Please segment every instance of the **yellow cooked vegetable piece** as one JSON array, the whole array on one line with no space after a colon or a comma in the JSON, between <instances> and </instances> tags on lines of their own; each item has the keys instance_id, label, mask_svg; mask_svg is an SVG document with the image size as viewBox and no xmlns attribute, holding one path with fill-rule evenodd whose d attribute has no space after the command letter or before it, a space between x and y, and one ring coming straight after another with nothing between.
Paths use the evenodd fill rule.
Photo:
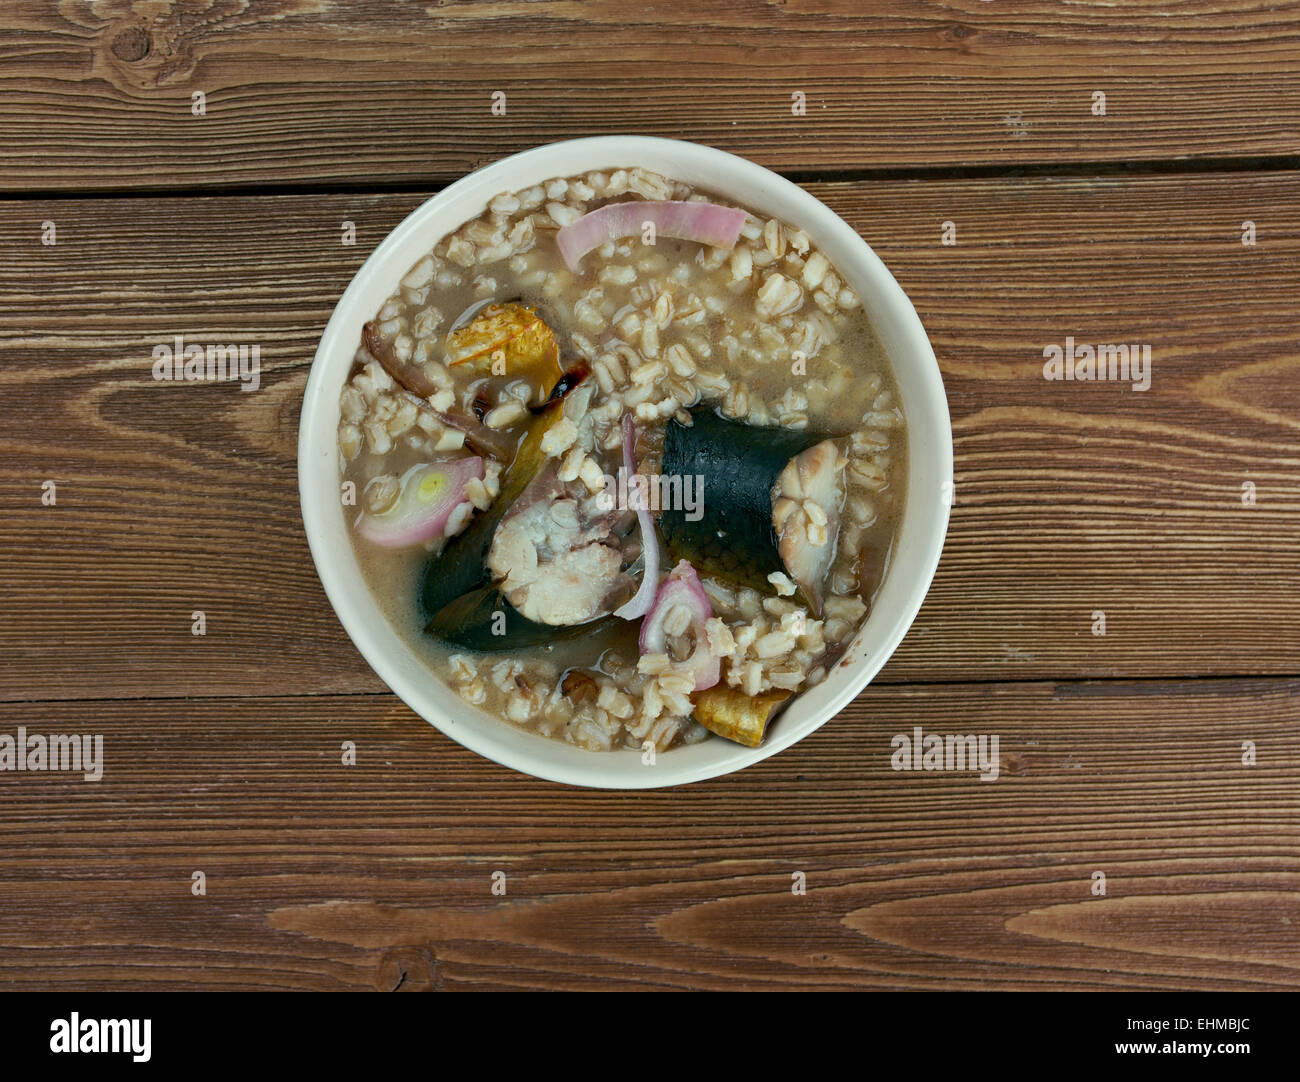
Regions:
<instances>
[{"instance_id":1,"label":"yellow cooked vegetable piece","mask_svg":"<svg viewBox=\"0 0 1300 1082\"><path fill-rule=\"evenodd\" d=\"M449 334L446 343L448 363L452 366L470 365L477 375L526 379L534 388L534 401L539 403L545 400L561 377L558 346L554 333L533 309L519 303L494 304L483 308L471 322Z\"/></svg>"},{"instance_id":2,"label":"yellow cooked vegetable piece","mask_svg":"<svg viewBox=\"0 0 1300 1082\"><path fill-rule=\"evenodd\" d=\"M778 710L791 696L790 692L776 689L753 696L749 696L724 684L720 684L694 695L693 718L715 734L749 747L758 747L762 742L767 724Z\"/></svg>"}]
</instances>

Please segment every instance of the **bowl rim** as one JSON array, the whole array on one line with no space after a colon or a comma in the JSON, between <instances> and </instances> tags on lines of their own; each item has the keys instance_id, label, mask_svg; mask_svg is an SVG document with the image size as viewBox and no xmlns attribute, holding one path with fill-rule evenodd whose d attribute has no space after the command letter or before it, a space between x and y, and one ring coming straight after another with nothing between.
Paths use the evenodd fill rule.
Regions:
<instances>
[{"instance_id":1,"label":"bowl rim","mask_svg":"<svg viewBox=\"0 0 1300 1082\"><path fill-rule=\"evenodd\" d=\"M419 716L464 747L506 767L541 779L588 788L631 790L668 787L723 776L769 758L816 731L862 692L898 647L921 607L937 569L949 522L953 472L951 421L940 370L928 337L909 298L864 238L825 204L798 185L749 160L703 144L646 136L598 136L546 144L500 159L470 173L423 201L389 232L357 270L334 307L314 355L302 401L298 445L299 496L308 546L325 594L349 638L381 680ZM632 161L659 172L664 158L684 160L725 174L748 173L749 187L759 187L781 203L780 217L816 237L819 250L833 234L837 245L851 249L874 292L870 299L859 289L865 307L884 305L905 343L923 386L919 401L928 408L930 469L940 491L924 493L933 529L916 541L922 548L907 554L913 571L901 606L878 616L875 605L835 668L854 666L834 694L824 695L810 718L778 727L758 749L712 740L693 747L727 743L729 752L700 763L670 767L672 757L689 749L673 749L659 756L655 769L637 772L601 770L611 759L642 754L635 749L594 752L529 732L462 703L465 713L481 713L503 732L464 724L425 698L435 691L414 686L395 659L376 647L370 620L388 621L372 597L370 614L362 612L341 580L335 554L326 547L329 513L342 517L338 495L337 419L329 428L327 466L320 463L324 423L319 403L342 388L325 385L329 360L342 348L354 356L357 342L347 340L357 300L379 273L395 282L410 266L386 266L423 224L478 188L491 192L482 200L552 177L623 166ZM896 550L916 504L912 409L907 409L908 467L905 507L893 546ZM549 161L574 156L590 158L590 164L519 181L510 174L527 172ZM516 738L520 735L577 752L581 759L550 755ZM478 214L448 223L428 240L428 247ZM856 650L870 626L876 632L870 652ZM832 682L828 680L799 694L790 709ZM876 594L883 593L897 561L892 558ZM455 695L437 675L425 669L428 681ZM333 485L319 485L322 470L333 471ZM886 349L897 380L898 359ZM850 278L839 260L831 260L844 277Z\"/></svg>"}]
</instances>

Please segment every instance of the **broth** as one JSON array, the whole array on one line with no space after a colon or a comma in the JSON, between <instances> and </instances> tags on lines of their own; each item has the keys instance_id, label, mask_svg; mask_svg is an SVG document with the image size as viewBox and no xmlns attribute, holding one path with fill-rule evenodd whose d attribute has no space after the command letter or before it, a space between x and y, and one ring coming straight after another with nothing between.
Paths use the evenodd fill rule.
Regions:
<instances>
[{"instance_id":1,"label":"broth","mask_svg":"<svg viewBox=\"0 0 1300 1082\"><path fill-rule=\"evenodd\" d=\"M648 214L662 200L726 205L727 200L635 168L560 179L493 199L486 213L442 240L409 272L369 326L344 392L340 440L342 476L356 487L358 517L385 529L426 463L456 463L476 471L440 536L403 547L383 547L352 531L367 587L401 635L464 700L516 725L593 750L672 745L734 735L700 704L729 696L741 706L787 698L819 682L867 617L896 533L906 468L905 426L889 364L855 294L796 226L747 214L732 248L643 234L603 240L571 271L556 242L560 230L602 205L643 200ZM743 488L769 492L772 533L784 564L760 580L773 555L761 541L747 549L729 533L712 554L682 508L658 513L655 534L674 533L657 598L680 593L679 609L666 602L644 618L621 619L608 613L642 589L636 575L648 543L636 511L599 504L623 462L624 413L632 418L636 472L657 477L666 459L715 464L718 473L702 474L702 507L725 516ZM499 513L487 558L496 603L556 631L539 643L477 649L429 633L428 577L442 582L449 558L467 548L475 521ZM517 504L507 505L527 433L547 425L539 471ZM782 440L807 443L784 470L762 460ZM578 387L546 406L548 384L562 370ZM637 636L648 620L662 649L642 649ZM511 563L507 543L517 541L528 559ZM458 359L481 339L497 348ZM530 512L535 494L547 486L549 502ZM586 548L573 541L595 531L599 537ZM578 629L555 622L571 610ZM548 332L559 347L552 363Z\"/></svg>"}]
</instances>

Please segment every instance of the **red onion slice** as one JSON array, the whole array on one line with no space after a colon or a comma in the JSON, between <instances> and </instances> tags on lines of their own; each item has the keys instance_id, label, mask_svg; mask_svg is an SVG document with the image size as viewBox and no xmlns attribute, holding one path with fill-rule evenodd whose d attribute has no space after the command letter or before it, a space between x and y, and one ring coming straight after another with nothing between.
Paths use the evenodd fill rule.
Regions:
<instances>
[{"instance_id":1,"label":"red onion slice","mask_svg":"<svg viewBox=\"0 0 1300 1082\"><path fill-rule=\"evenodd\" d=\"M641 627L639 642L641 653L667 653L665 626L669 612L682 605L691 613L691 625L695 639L695 648L689 658L672 667L695 678L695 691L706 690L720 681L720 660L708 643L705 624L713 615L712 607L695 570L688 561L681 560L659 587L653 606Z\"/></svg>"},{"instance_id":2,"label":"red onion slice","mask_svg":"<svg viewBox=\"0 0 1300 1082\"><path fill-rule=\"evenodd\" d=\"M398 499L390 510L381 514L362 513L357 519L356 527L361 536L371 543L388 548L405 547L437 538L442 534L454 510L467 500L464 490L471 479L482 479L484 475L483 460L477 456L418 465L406 472L402 479Z\"/></svg>"},{"instance_id":3,"label":"red onion slice","mask_svg":"<svg viewBox=\"0 0 1300 1082\"><path fill-rule=\"evenodd\" d=\"M569 269L576 272L582 257L608 240L641 234L646 222L653 223L656 235L698 242L722 248L733 248L748 213L742 210L703 202L633 200L607 204L587 214L557 232L556 238L560 251Z\"/></svg>"},{"instance_id":4,"label":"red onion slice","mask_svg":"<svg viewBox=\"0 0 1300 1082\"><path fill-rule=\"evenodd\" d=\"M648 507L640 506L648 501L637 501L636 511L642 547L644 567L641 583L637 592L629 601L615 611L614 615L627 620L637 619L645 615L653 604L658 584L660 568L660 549L652 517ZM623 464L629 486L635 473L635 433L631 412L625 412L623 416Z\"/></svg>"}]
</instances>

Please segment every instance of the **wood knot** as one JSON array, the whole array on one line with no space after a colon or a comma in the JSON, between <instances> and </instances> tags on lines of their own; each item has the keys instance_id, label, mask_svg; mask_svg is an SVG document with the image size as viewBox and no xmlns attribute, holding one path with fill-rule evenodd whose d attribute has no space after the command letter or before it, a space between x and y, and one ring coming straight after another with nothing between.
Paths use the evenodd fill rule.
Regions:
<instances>
[{"instance_id":1,"label":"wood knot","mask_svg":"<svg viewBox=\"0 0 1300 1082\"><path fill-rule=\"evenodd\" d=\"M381 957L377 968L375 986L380 991L433 991L438 989L441 983L437 960L428 948L416 946L403 946L390 949Z\"/></svg>"},{"instance_id":2,"label":"wood knot","mask_svg":"<svg viewBox=\"0 0 1300 1082\"><path fill-rule=\"evenodd\" d=\"M150 40L148 34L142 29L138 27L130 27L118 32L112 39L110 43L110 49L115 57L124 62L137 62L148 56L150 51Z\"/></svg>"},{"instance_id":3,"label":"wood knot","mask_svg":"<svg viewBox=\"0 0 1300 1082\"><path fill-rule=\"evenodd\" d=\"M1019 777L1026 775L1029 771L1030 764L1027 757L1018 753L1000 755L1000 766L999 770L1001 774Z\"/></svg>"},{"instance_id":4,"label":"wood knot","mask_svg":"<svg viewBox=\"0 0 1300 1082\"><path fill-rule=\"evenodd\" d=\"M145 22L127 21L106 25L101 32L99 46L102 51L105 73L120 86L144 90L155 90L182 82L192 74L195 63L191 48L193 32L186 32L178 20L156 17Z\"/></svg>"}]
</instances>

